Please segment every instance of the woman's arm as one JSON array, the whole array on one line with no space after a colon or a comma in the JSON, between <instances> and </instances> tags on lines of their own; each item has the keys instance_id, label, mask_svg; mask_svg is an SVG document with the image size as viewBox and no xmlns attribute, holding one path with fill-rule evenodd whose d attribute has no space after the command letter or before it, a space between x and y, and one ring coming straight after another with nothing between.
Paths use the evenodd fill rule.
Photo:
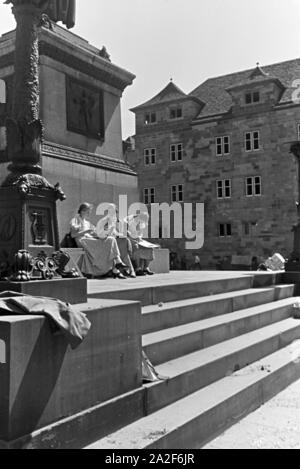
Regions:
<instances>
[{"instance_id":1,"label":"woman's arm","mask_svg":"<svg viewBox=\"0 0 300 469\"><path fill-rule=\"evenodd\" d=\"M108 236L115 236L117 235L116 224L116 220L112 219L109 215L107 215L100 220L97 225L96 232L99 238L104 239Z\"/></svg>"},{"instance_id":2,"label":"woman's arm","mask_svg":"<svg viewBox=\"0 0 300 469\"><path fill-rule=\"evenodd\" d=\"M90 229L83 230L82 227L81 223L79 221L75 219L73 219L70 223L70 233L72 238L76 239L81 237L88 233L92 233L93 231L92 227L88 228Z\"/></svg>"}]
</instances>

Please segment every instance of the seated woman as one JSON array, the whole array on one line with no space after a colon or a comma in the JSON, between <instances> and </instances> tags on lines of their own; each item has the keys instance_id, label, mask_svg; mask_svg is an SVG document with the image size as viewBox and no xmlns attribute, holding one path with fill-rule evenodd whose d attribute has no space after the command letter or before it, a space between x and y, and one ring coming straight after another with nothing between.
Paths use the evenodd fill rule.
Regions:
<instances>
[{"instance_id":1,"label":"seated woman","mask_svg":"<svg viewBox=\"0 0 300 469\"><path fill-rule=\"evenodd\" d=\"M126 268L121 259L120 252L116 240L114 236L108 236L102 239L99 238L96 232L96 228L88 219L92 209L92 204L84 203L79 207L78 214L70 223L71 235L75 240L78 247L82 247L85 252L80 268L84 274L94 276L104 276L111 273L114 278L124 279L125 277L120 271L120 269Z\"/></svg>"},{"instance_id":2,"label":"seated woman","mask_svg":"<svg viewBox=\"0 0 300 469\"><path fill-rule=\"evenodd\" d=\"M132 243L133 251L133 260L136 265L136 276L154 275L154 272L151 271L149 267L151 262L154 260L154 248L159 246L154 245L143 240L143 234L149 222L149 215L146 213L141 213L134 216L129 216L126 220L128 224L128 235Z\"/></svg>"},{"instance_id":3,"label":"seated woman","mask_svg":"<svg viewBox=\"0 0 300 469\"><path fill-rule=\"evenodd\" d=\"M122 261L128 268L122 271L127 276L132 278L136 278L136 274L131 261L132 251L132 244L129 238L121 232L122 230L118 216L118 210L115 204L110 204L108 207L108 214L100 220L97 226L97 230L98 236L102 239L108 236L112 236L116 238L117 243Z\"/></svg>"}]
</instances>

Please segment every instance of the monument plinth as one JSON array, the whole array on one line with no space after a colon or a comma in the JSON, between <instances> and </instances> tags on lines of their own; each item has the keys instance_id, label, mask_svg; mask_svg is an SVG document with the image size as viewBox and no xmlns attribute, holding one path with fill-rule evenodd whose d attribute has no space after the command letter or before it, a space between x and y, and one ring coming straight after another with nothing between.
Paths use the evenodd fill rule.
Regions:
<instances>
[{"instance_id":1,"label":"monument plinth","mask_svg":"<svg viewBox=\"0 0 300 469\"><path fill-rule=\"evenodd\" d=\"M69 229L69 223L76 213L79 206L83 201L89 201L96 208L101 201L119 204L119 195L128 195L128 206L139 199L137 176L135 172L125 161L123 151L121 125L121 100L123 92L133 83L134 75L108 59L102 48L96 47L85 39L57 24L43 22L38 31L39 49L39 70L40 92L39 115L44 127L40 166L46 179L51 182L59 181L67 197L65 203L58 203L58 220L60 241L64 238ZM0 36L0 78L4 81L7 99L4 112L9 117L12 113L15 46L16 44L16 33L12 31ZM0 152L0 183L7 177L7 152ZM91 221L96 225L98 221L96 216ZM0 141L1 137L1 119L0 121Z\"/></svg>"},{"instance_id":2,"label":"monument plinth","mask_svg":"<svg viewBox=\"0 0 300 469\"><path fill-rule=\"evenodd\" d=\"M1 216L0 239L0 275L2 280L0 290L15 290L23 292L23 283L36 280L36 288L40 292L39 281L49 280L61 278L61 282L74 282L74 290L78 282L87 284L85 279L79 278L77 272L65 273L64 269L68 260L63 253L58 254L59 244L59 237L56 204L57 200L65 200L65 196L58 183L53 187L42 174L41 161L43 134L43 125L39 117L39 31L45 7L49 2L28 0L9 0L13 5L12 11L15 17L17 25L16 30L14 60L14 72L11 114L6 120L7 136L7 154L10 164L8 168L9 172L0 189L0 210ZM54 282L51 296L61 298L62 283ZM86 301L86 294L77 300ZM68 296L63 298L71 302L73 298ZM64 275L72 278L63 279ZM31 294L34 294L34 286Z\"/></svg>"}]
</instances>

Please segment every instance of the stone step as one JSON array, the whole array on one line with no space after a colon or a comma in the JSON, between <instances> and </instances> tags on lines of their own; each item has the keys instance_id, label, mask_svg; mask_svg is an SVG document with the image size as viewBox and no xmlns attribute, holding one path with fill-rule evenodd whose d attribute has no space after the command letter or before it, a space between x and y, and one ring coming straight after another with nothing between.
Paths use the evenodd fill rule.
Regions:
<instances>
[{"instance_id":1,"label":"stone step","mask_svg":"<svg viewBox=\"0 0 300 469\"><path fill-rule=\"evenodd\" d=\"M254 277L253 278L253 286L254 288L263 287L280 284L281 283L293 283L293 279L288 282L286 280L283 272L253 272Z\"/></svg>"},{"instance_id":2,"label":"stone step","mask_svg":"<svg viewBox=\"0 0 300 469\"><path fill-rule=\"evenodd\" d=\"M159 373L169 377L169 379L144 386L132 392L118 396L111 401L107 401L81 413L60 421L56 424L38 431L31 435L25 442L19 443L11 447L34 449L42 448L47 449L49 444L49 433L51 437L51 449L66 449L82 447L100 439L113 432L156 411L177 401L230 374L234 371L260 359L266 355L271 354L300 336L300 327L292 318L279 323L197 352L157 367Z\"/></svg>"},{"instance_id":3,"label":"stone step","mask_svg":"<svg viewBox=\"0 0 300 469\"><path fill-rule=\"evenodd\" d=\"M169 328L219 315L225 314L263 304L287 298L292 297L294 293L294 285L279 285L274 287L250 289L201 297L201 298L190 299L154 305L144 306L142 312L142 333L146 334Z\"/></svg>"},{"instance_id":4,"label":"stone step","mask_svg":"<svg viewBox=\"0 0 300 469\"><path fill-rule=\"evenodd\" d=\"M144 406L149 414L154 412L165 406L218 380L233 372L242 368L284 347L293 341L300 338L300 321L290 318L282 321L248 333L210 347L159 365L155 368L159 374L167 379L147 385L147 398Z\"/></svg>"},{"instance_id":5,"label":"stone step","mask_svg":"<svg viewBox=\"0 0 300 469\"><path fill-rule=\"evenodd\" d=\"M252 288L254 280L254 276L249 273L249 275L237 275L227 278L216 278L208 273L200 273L199 280L189 272L182 272L182 277L179 281L177 274L172 281L172 274L168 275L161 275L150 277L140 278L133 280L122 280L121 283L94 281L90 281L89 286L88 297L99 299L114 299L121 300L140 301L143 306L169 302L200 297L241 290ZM271 284L271 277L267 276L265 282Z\"/></svg>"},{"instance_id":6,"label":"stone step","mask_svg":"<svg viewBox=\"0 0 300 469\"><path fill-rule=\"evenodd\" d=\"M294 298L290 298L275 302L229 313L167 329L144 335L142 341L144 351L155 366L163 363L230 339L282 320L291 316L293 311Z\"/></svg>"},{"instance_id":7,"label":"stone step","mask_svg":"<svg viewBox=\"0 0 300 469\"><path fill-rule=\"evenodd\" d=\"M300 377L300 345L298 342L298 352L294 344L289 345L273 353L245 368L221 379L206 387L164 408L135 422L87 447L87 449L129 450L134 449L198 449L244 416L253 411Z\"/></svg>"}]
</instances>

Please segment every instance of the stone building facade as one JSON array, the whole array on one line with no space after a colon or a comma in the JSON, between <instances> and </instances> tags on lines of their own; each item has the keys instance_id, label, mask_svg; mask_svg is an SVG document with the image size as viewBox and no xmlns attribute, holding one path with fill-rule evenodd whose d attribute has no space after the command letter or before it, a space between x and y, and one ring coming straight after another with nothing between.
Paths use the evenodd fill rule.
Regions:
<instances>
[{"instance_id":1,"label":"stone building facade","mask_svg":"<svg viewBox=\"0 0 300 469\"><path fill-rule=\"evenodd\" d=\"M187 95L172 82L151 100L133 109L136 119L135 151L128 152L127 158L138 173L140 197L147 204L177 201L184 203L205 203L204 247L196 251L185 250L185 239L165 239L162 229L160 243L175 252L181 260L190 264L195 254L199 254L203 265L213 267L225 259L240 256L251 261L253 257L263 258L275 252L288 256L292 249L293 238L292 229L297 219L298 183L296 162L289 152L291 143L300 138L300 106L296 80L300 78L300 59L290 61L210 79Z\"/></svg>"}]
</instances>

